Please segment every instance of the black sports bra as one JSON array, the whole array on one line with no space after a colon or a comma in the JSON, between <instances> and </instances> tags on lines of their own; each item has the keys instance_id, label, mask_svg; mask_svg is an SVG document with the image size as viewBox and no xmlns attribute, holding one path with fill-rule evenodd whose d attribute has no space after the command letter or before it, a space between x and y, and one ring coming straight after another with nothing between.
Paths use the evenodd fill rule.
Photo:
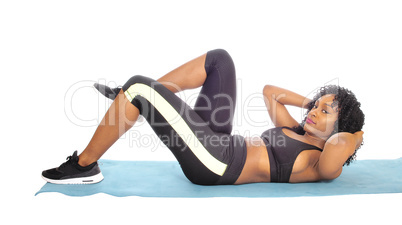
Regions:
<instances>
[{"instance_id":1,"label":"black sports bra","mask_svg":"<svg viewBox=\"0 0 402 225\"><path fill-rule=\"evenodd\" d=\"M322 152L322 149L295 139L291 138L284 133L282 128L291 129L287 127L278 127L276 128L270 129L264 132L261 136L266 146L269 158L270 163L271 177L271 182L278 182L285 183L289 182L295 160L300 153L305 150L318 150Z\"/></svg>"}]
</instances>

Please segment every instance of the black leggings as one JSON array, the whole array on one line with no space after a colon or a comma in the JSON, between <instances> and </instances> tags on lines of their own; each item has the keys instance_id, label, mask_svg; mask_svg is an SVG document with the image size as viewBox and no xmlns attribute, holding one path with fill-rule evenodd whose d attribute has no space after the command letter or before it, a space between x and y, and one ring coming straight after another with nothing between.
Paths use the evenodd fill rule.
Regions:
<instances>
[{"instance_id":1,"label":"black leggings","mask_svg":"<svg viewBox=\"0 0 402 225\"><path fill-rule=\"evenodd\" d=\"M141 115L146 119L160 139L174 154L187 178L193 183L206 185L223 184L234 184L241 172L245 162L247 153L245 142L243 137L236 135L231 135L236 96L236 81L234 64L230 56L225 50L217 49L207 53L205 65L207 76L193 109L173 93L160 83L150 78L138 75L130 78L122 88L126 96L139 110Z\"/></svg>"}]
</instances>

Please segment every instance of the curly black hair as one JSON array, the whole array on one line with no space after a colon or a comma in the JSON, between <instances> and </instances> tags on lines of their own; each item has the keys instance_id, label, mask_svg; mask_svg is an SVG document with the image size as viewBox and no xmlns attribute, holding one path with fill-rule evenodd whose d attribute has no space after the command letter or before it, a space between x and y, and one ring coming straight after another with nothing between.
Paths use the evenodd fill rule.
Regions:
<instances>
[{"instance_id":1,"label":"curly black hair","mask_svg":"<svg viewBox=\"0 0 402 225\"><path fill-rule=\"evenodd\" d=\"M350 90L336 85L326 85L328 86L321 87L314 97L313 97L312 101L308 103L307 108L306 116L302 122L299 127L294 127L293 130L297 133L302 135L305 134L304 127L308 114L314 106L316 101L321 97L328 94L335 94L334 103L338 106L339 110L338 120L335 122L334 129L330 136L339 132L345 132L354 133L358 131L361 131L364 124L365 116L360 108L361 104ZM356 151L362 146L359 146L355 151L353 155L348 158L344 165L349 165L356 157Z\"/></svg>"}]
</instances>

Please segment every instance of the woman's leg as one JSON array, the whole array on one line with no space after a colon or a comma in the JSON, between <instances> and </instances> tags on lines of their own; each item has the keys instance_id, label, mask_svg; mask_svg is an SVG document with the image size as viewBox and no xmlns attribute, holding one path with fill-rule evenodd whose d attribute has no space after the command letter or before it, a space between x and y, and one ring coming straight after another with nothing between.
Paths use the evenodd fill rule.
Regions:
<instances>
[{"instance_id":1,"label":"woman's leg","mask_svg":"<svg viewBox=\"0 0 402 225\"><path fill-rule=\"evenodd\" d=\"M83 166L92 162L92 166L111 145L125 132L132 126L140 114L144 116L162 142L168 146L179 162L187 178L194 183L201 184L233 184L240 174L244 164L246 155L246 147L244 143L244 139L229 135L229 133L218 133L208 126L211 121L206 121L195 111L173 93L182 89L194 88L203 81L197 76L189 82L180 83L180 80L174 81L174 74L182 74L188 76L186 68L179 68L166 75L164 79L160 79L164 84L142 76L134 76L125 84L105 116L88 146L77 160ZM69 160L72 170L83 170L79 167L74 169L74 162ZM198 69L203 79L207 76L202 69ZM235 76L228 76L224 79L235 79ZM214 51L214 56L223 51ZM219 108L225 104L215 104ZM192 61L203 61L198 58ZM222 85L217 85L219 91ZM217 88L211 87L211 91ZM183 67L189 66L190 62ZM49 175L48 171L43 173ZM168 75L173 78L168 79ZM208 96L212 98L216 96Z\"/></svg>"},{"instance_id":2,"label":"woman's leg","mask_svg":"<svg viewBox=\"0 0 402 225\"><path fill-rule=\"evenodd\" d=\"M212 130L216 132L230 134L232 131L232 124L236 101L236 76L234 63L227 51L221 49L217 49L208 52L205 61L205 70L207 74L207 77L205 81L195 104L194 109L201 117L205 121L207 121Z\"/></svg>"},{"instance_id":3,"label":"woman's leg","mask_svg":"<svg viewBox=\"0 0 402 225\"><path fill-rule=\"evenodd\" d=\"M165 145L171 150L179 162L187 178L194 183L201 184L234 184L241 172L247 155L245 142L243 137L230 135L232 128L232 120L234 111L236 95L236 80L233 62L228 53L223 50L214 50L207 53L205 61L205 69L207 73L200 96L197 100L194 110L164 86L145 77L137 76L130 79L122 88L127 97L139 110Z\"/></svg>"},{"instance_id":4,"label":"woman's leg","mask_svg":"<svg viewBox=\"0 0 402 225\"><path fill-rule=\"evenodd\" d=\"M95 132L91 140L85 149L79 156L79 164L82 166L86 166L98 160L122 135L134 125L139 115L139 110L126 99L122 91L121 91L116 98L105 115ZM174 93L182 90L196 88L201 86L204 84L206 77L205 64L206 54L205 54L186 63L165 75L157 80Z\"/></svg>"}]
</instances>

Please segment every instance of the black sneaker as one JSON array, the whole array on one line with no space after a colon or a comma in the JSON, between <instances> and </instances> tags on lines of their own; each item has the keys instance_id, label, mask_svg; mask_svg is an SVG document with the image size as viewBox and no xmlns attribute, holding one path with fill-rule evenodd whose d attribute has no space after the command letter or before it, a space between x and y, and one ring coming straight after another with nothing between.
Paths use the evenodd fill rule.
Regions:
<instances>
[{"instance_id":1,"label":"black sneaker","mask_svg":"<svg viewBox=\"0 0 402 225\"><path fill-rule=\"evenodd\" d=\"M85 167L79 166L78 161L79 157L77 155L77 151L75 151L72 156L67 156L67 161L59 166L59 167L43 171L42 174L43 179L50 183L61 184L88 184L97 183L103 180L103 176L97 163L97 161Z\"/></svg>"},{"instance_id":2,"label":"black sneaker","mask_svg":"<svg viewBox=\"0 0 402 225\"><path fill-rule=\"evenodd\" d=\"M121 87L113 88L111 88L108 86L97 83L95 83L94 86L98 91L106 97L111 99L114 100L120 91L121 89Z\"/></svg>"}]
</instances>

